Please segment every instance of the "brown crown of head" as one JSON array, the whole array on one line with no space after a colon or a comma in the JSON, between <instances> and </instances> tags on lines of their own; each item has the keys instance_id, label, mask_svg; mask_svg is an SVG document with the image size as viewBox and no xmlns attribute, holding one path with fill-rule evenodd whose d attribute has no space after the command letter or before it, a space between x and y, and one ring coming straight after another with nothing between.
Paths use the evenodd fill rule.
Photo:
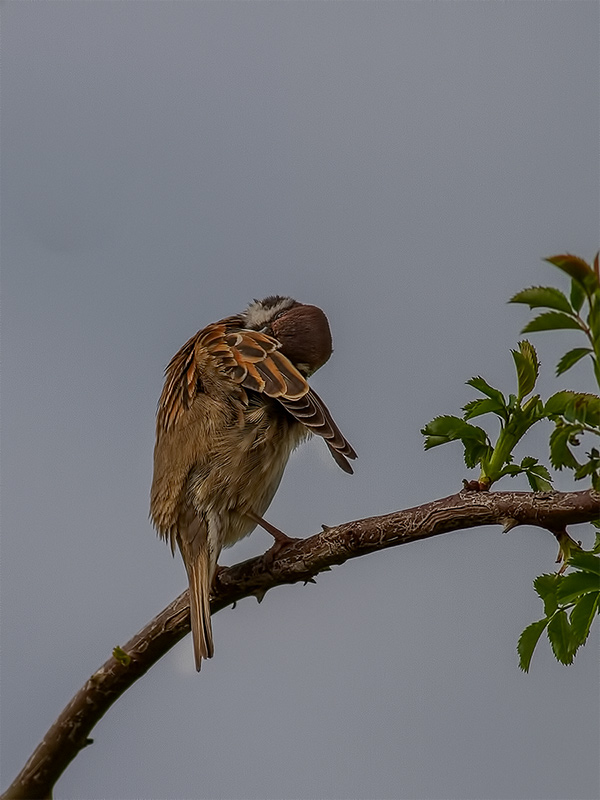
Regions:
<instances>
[{"instance_id":1,"label":"brown crown of head","mask_svg":"<svg viewBox=\"0 0 600 800\"><path fill-rule=\"evenodd\" d=\"M271 327L274 336L281 344L281 352L301 371L308 375L312 374L328 360L332 352L332 339L328 321L326 316L322 310L315 306L297 303L279 317L274 320Z\"/></svg>"}]
</instances>

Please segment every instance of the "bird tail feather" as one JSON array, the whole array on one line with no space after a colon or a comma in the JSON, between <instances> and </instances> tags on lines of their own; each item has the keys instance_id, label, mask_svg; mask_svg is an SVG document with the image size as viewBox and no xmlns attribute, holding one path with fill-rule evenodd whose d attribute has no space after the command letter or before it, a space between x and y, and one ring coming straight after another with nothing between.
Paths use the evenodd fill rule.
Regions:
<instances>
[{"instance_id":1,"label":"bird tail feather","mask_svg":"<svg viewBox=\"0 0 600 800\"><path fill-rule=\"evenodd\" d=\"M216 569L218 553L214 553L207 535L206 523L194 513L193 509L188 507L180 520L177 540L187 572L189 584L190 618L196 669L200 671L202 659L207 659L213 657L214 649L211 621L210 600L211 585Z\"/></svg>"},{"instance_id":2,"label":"bird tail feather","mask_svg":"<svg viewBox=\"0 0 600 800\"><path fill-rule=\"evenodd\" d=\"M190 564L186 563L189 583L190 613L193 645L196 669L200 671L202 659L207 659L213 657L214 649L210 611L210 593L212 578L208 548L203 548Z\"/></svg>"}]
</instances>

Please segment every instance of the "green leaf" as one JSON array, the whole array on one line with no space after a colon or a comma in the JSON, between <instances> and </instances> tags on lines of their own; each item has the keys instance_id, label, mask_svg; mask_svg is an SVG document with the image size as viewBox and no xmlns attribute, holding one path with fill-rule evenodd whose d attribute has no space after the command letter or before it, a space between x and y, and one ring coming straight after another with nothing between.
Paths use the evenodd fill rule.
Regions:
<instances>
[{"instance_id":1,"label":"green leaf","mask_svg":"<svg viewBox=\"0 0 600 800\"><path fill-rule=\"evenodd\" d=\"M519 351L511 350L517 372L518 384L518 397L520 401L529 394L533 390L538 376L539 368L539 364L535 349L526 339L518 343Z\"/></svg>"},{"instance_id":2,"label":"green leaf","mask_svg":"<svg viewBox=\"0 0 600 800\"><path fill-rule=\"evenodd\" d=\"M545 618L532 623L524 629L519 638L517 649L519 656L519 667L525 672L529 671L532 656L540 637L548 624L548 618Z\"/></svg>"},{"instance_id":3,"label":"green leaf","mask_svg":"<svg viewBox=\"0 0 600 800\"><path fill-rule=\"evenodd\" d=\"M583 595L600 591L600 576L584 571L579 571L563 576L563 580L560 584L557 589L556 595L559 602L563 604L568 603Z\"/></svg>"},{"instance_id":4,"label":"green leaf","mask_svg":"<svg viewBox=\"0 0 600 800\"><path fill-rule=\"evenodd\" d=\"M533 491L552 491L553 488L551 476L547 468L544 465L538 464L537 465L524 469L529 482L530 486Z\"/></svg>"},{"instance_id":5,"label":"green leaf","mask_svg":"<svg viewBox=\"0 0 600 800\"><path fill-rule=\"evenodd\" d=\"M575 319L561 312L555 311L549 311L539 315L532 320L522 329L521 333L536 332L541 331L563 329L580 329L580 326Z\"/></svg>"},{"instance_id":6,"label":"green leaf","mask_svg":"<svg viewBox=\"0 0 600 800\"><path fill-rule=\"evenodd\" d=\"M504 475L508 475L512 477L523 473L524 471L521 466L514 464L509 464L504 466L500 472L498 477L503 477Z\"/></svg>"},{"instance_id":7,"label":"green leaf","mask_svg":"<svg viewBox=\"0 0 600 800\"><path fill-rule=\"evenodd\" d=\"M570 422L578 422L593 427L600 427L600 397L590 393L579 393L565 390L557 393L549 398L544 407L545 414L550 417L560 415Z\"/></svg>"},{"instance_id":8,"label":"green leaf","mask_svg":"<svg viewBox=\"0 0 600 800\"><path fill-rule=\"evenodd\" d=\"M561 663L568 665L572 663L573 659L575 646L572 640L570 624L568 619L567 614L564 610L558 610L549 621L547 630L552 649L557 660Z\"/></svg>"},{"instance_id":9,"label":"green leaf","mask_svg":"<svg viewBox=\"0 0 600 800\"><path fill-rule=\"evenodd\" d=\"M544 409L546 415L550 416L563 414L573 398L574 393L570 391L560 391L551 396L546 403Z\"/></svg>"},{"instance_id":10,"label":"green leaf","mask_svg":"<svg viewBox=\"0 0 600 800\"><path fill-rule=\"evenodd\" d=\"M557 593L557 589L563 577L555 573L539 575L533 582L534 588L537 593L543 601L545 614L549 617L557 610L558 606Z\"/></svg>"},{"instance_id":11,"label":"green leaf","mask_svg":"<svg viewBox=\"0 0 600 800\"><path fill-rule=\"evenodd\" d=\"M466 384L471 386L491 398L497 401L499 404L504 406L506 403L504 396L501 391L491 386L480 376L476 376L466 381Z\"/></svg>"},{"instance_id":12,"label":"green leaf","mask_svg":"<svg viewBox=\"0 0 600 800\"><path fill-rule=\"evenodd\" d=\"M576 256L569 254L562 254L544 259L548 262L554 265L593 292L598 286L598 280L592 268L582 259Z\"/></svg>"},{"instance_id":13,"label":"green leaf","mask_svg":"<svg viewBox=\"0 0 600 800\"><path fill-rule=\"evenodd\" d=\"M571 284L570 298L571 304L576 313L580 311L585 299L585 293L583 289L580 284L576 281L572 279Z\"/></svg>"},{"instance_id":14,"label":"green leaf","mask_svg":"<svg viewBox=\"0 0 600 800\"><path fill-rule=\"evenodd\" d=\"M600 610L600 592L586 594L578 601L571 613L570 620L572 637L577 646L583 645L588 637L591 626L596 615Z\"/></svg>"},{"instance_id":15,"label":"green leaf","mask_svg":"<svg viewBox=\"0 0 600 800\"><path fill-rule=\"evenodd\" d=\"M593 352L591 348L575 348L564 354L557 364L556 375L558 376L565 372L588 354Z\"/></svg>"},{"instance_id":16,"label":"green leaf","mask_svg":"<svg viewBox=\"0 0 600 800\"><path fill-rule=\"evenodd\" d=\"M492 450L491 445L486 445L479 441L472 439L467 440L463 440L465 465L469 468L473 468L479 464L483 464L491 458Z\"/></svg>"},{"instance_id":17,"label":"green leaf","mask_svg":"<svg viewBox=\"0 0 600 800\"><path fill-rule=\"evenodd\" d=\"M558 424L550 437L550 456L551 462L554 468L561 470L565 467L575 469L579 467L579 463L575 458L568 446L569 441L573 435L581 432L581 428L577 426Z\"/></svg>"},{"instance_id":18,"label":"green leaf","mask_svg":"<svg viewBox=\"0 0 600 800\"><path fill-rule=\"evenodd\" d=\"M570 565L600 577L600 558L592 552L586 551L576 551L571 555L569 562Z\"/></svg>"},{"instance_id":19,"label":"green leaf","mask_svg":"<svg viewBox=\"0 0 600 800\"><path fill-rule=\"evenodd\" d=\"M425 444L425 450L442 443L457 440L475 440L487 446L488 441L486 432L481 428L474 426L455 416L449 415L443 415L436 418L426 425L420 432L428 438ZM430 443L429 439L442 440Z\"/></svg>"},{"instance_id":20,"label":"green leaf","mask_svg":"<svg viewBox=\"0 0 600 800\"><path fill-rule=\"evenodd\" d=\"M500 404L496 399L488 398L472 400L463 407L464 415L464 419L467 420L488 413L496 413L501 419L506 420L507 416L507 412L504 403Z\"/></svg>"},{"instance_id":21,"label":"green leaf","mask_svg":"<svg viewBox=\"0 0 600 800\"><path fill-rule=\"evenodd\" d=\"M554 309L564 312L568 314L572 314L572 310L571 305L563 292L553 287L529 287L514 295L509 302L514 303L523 303L529 305L531 309L542 307Z\"/></svg>"}]
</instances>

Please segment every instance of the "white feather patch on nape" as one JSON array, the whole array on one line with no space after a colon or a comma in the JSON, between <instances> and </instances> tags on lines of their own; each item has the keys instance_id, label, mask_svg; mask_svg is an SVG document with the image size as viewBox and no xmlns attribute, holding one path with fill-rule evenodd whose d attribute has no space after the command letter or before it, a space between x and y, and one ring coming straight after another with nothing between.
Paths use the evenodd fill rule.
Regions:
<instances>
[{"instance_id":1,"label":"white feather patch on nape","mask_svg":"<svg viewBox=\"0 0 600 800\"><path fill-rule=\"evenodd\" d=\"M252 302L243 313L244 321L247 328L254 330L260 330L268 325L280 314L292 306L296 302L293 298L281 296L274 296Z\"/></svg>"}]
</instances>

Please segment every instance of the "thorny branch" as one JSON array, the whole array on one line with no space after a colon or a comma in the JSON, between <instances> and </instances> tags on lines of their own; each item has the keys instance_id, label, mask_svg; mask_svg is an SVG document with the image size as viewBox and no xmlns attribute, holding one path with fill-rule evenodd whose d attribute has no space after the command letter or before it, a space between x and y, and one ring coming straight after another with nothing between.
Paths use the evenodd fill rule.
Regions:
<instances>
[{"instance_id":1,"label":"thorny branch","mask_svg":"<svg viewBox=\"0 0 600 800\"><path fill-rule=\"evenodd\" d=\"M600 516L600 493L589 490L577 492L484 492L466 491L413 508L324 528L323 532L295 542L271 559L259 557L219 571L211 600L212 614L251 594L261 599L268 590L278 585L313 580L316 575L348 560L375 551L463 529L500 523L505 531L522 524L545 528L556 536L566 536L566 526L596 519ZM1 800L37 800L51 798L54 785L78 752L93 741L88 738L94 726L123 693L190 631L187 589L113 655L91 676L63 710Z\"/></svg>"}]
</instances>

